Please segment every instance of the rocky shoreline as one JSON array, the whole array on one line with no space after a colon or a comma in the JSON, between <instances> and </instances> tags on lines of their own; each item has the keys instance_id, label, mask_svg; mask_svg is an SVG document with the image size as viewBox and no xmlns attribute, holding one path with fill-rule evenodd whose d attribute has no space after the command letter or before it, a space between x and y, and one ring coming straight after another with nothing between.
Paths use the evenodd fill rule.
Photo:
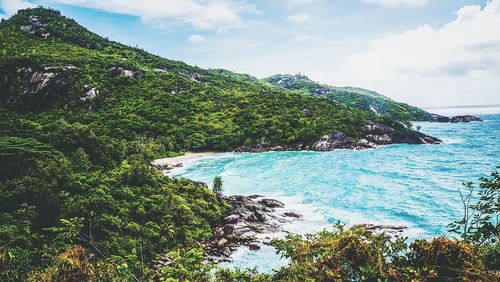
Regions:
<instances>
[{"instance_id":1,"label":"rocky shoreline","mask_svg":"<svg viewBox=\"0 0 500 282\"><path fill-rule=\"evenodd\" d=\"M458 123L462 122L466 123L471 122L480 122L483 120L478 117L471 115L462 115L450 117L440 115L436 114L430 114L430 121L433 122L447 123L449 122L454 123Z\"/></svg>"},{"instance_id":2,"label":"rocky shoreline","mask_svg":"<svg viewBox=\"0 0 500 282\"><path fill-rule=\"evenodd\" d=\"M225 261L230 261L229 257L240 247L244 246L252 250L259 250L263 244L269 245L272 237L277 233L284 232L283 225L290 222L301 220L302 216L290 210L285 210L285 204L277 200L258 195L245 196L237 195L222 198L229 204L229 211L220 224L213 229L214 238L201 244L206 253L208 262L217 263Z\"/></svg>"},{"instance_id":3,"label":"rocky shoreline","mask_svg":"<svg viewBox=\"0 0 500 282\"><path fill-rule=\"evenodd\" d=\"M260 249L262 245L270 245L271 240L277 233L286 232L283 227L284 224L294 221L302 220L302 216L294 211L285 208L285 204L277 200L259 195L252 195L248 196L235 195L221 198L230 206L225 216L213 229L213 237L206 241L198 244L205 252L207 262L214 264L230 261L230 257L239 247L246 247L254 251ZM166 255L151 266L153 270L158 270L170 264L173 261ZM208 187L206 183L200 182L192 182L196 185Z\"/></svg>"},{"instance_id":4,"label":"rocky shoreline","mask_svg":"<svg viewBox=\"0 0 500 282\"><path fill-rule=\"evenodd\" d=\"M396 144L439 144L443 142L439 139L420 132L411 130L405 131L393 128L382 124L369 122L360 128L363 134L363 138L353 138L339 131L334 131L329 134L321 136L317 141L311 144L286 145L273 146L263 143L252 146L240 146L232 150L232 152L239 153L258 153L274 151L332 151L341 149L358 150L370 149L385 145ZM222 153L224 152L204 152L198 153L188 152L183 156L154 160L150 165L168 174L174 169L183 167L185 163L194 159Z\"/></svg>"},{"instance_id":5,"label":"rocky shoreline","mask_svg":"<svg viewBox=\"0 0 500 282\"><path fill-rule=\"evenodd\" d=\"M213 238L198 244L205 252L207 262L213 264L231 261L231 256L238 248L245 247L252 251L256 251L260 249L262 245L270 245L272 239L278 234L286 233L284 225L292 222L305 220L302 215L292 210L286 208L284 203L275 199L259 195L241 196L243 195L223 196L223 200L227 202L229 208L225 216L213 229ZM369 230L378 233L384 232L392 236L397 237L402 236L407 227L404 226L362 224ZM158 270L173 263L171 259L167 254L151 266L153 270ZM193 182L197 185L207 187L207 183L197 182Z\"/></svg>"},{"instance_id":6,"label":"rocky shoreline","mask_svg":"<svg viewBox=\"0 0 500 282\"><path fill-rule=\"evenodd\" d=\"M222 198L231 206L223 219L213 230L214 237L199 245L205 250L207 261L214 264L231 261L230 257L239 247L246 247L253 251L259 250L262 245L270 245L273 237L275 238L277 233L288 233L283 226L288 223L308 220L300 214L292 210L287 209L284 203L278 200L259 195L241 196L243 195L235 195ZM377 233L385 233L393 237L400 237L407 228L406 226L381 225L371 224L361 224L368 230Z\"/></svg>"},{"instance_id":7,"label":"rocky shoreline","mask_svg":"<svg viewBox=\"0 0 500 282\"><path fill-rule=\"evenodd\" d=\"M264 143L253 146L241 146L234 149L234 152L251 152L255 153L271 151L300 151L304 150L311 151L331 151L341 149L346 149L359 150L375 148L382 145L397 144L439 144L443 142L439 139L420 132L410 130L404 131L387 126L382 124L369 122L360 128L363 133L363 138L356 138L350 137L339 131L334 131L330 134L322 136L319 140L312 144L308 145L301 144L294 146L270 146Z\"/></svg>"}]
</instances>

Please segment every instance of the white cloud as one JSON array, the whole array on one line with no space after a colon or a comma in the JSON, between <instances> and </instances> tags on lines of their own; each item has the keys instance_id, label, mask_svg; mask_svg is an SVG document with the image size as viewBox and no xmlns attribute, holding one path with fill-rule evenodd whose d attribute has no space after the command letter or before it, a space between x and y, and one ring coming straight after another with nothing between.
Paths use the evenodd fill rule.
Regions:
<instances>
[{"instance_id":1,"label":"white cloud","mask_svg":"<svg viewBox=\"0 0 500 282\"><path fill-rule=\"evenodd\" d=\"M242 23L241 14L245 12L257 13L258 12L254 7L237 0L148 0L134 1L112 0L54 0L61 3L98 9L110 12L131 15L140 17L146 22L161 27L167 27L175 22L179 22L190 25L195 28L200 29L215 29L223 27L228 28L239 26Z\"/></svg>"},{"instance_id":2,"label":"white cloud","mask_svg":"<svg viewBox=\"0 0 500 282\"><path fill-rule=\"evenodd\" d=\"M188 39L189 42L192 43L201 43L205 41L206 40L205 37L204 37L200 35L194 34L195 35L191 35Z\"/></svg>"},{"instance_id":3,"label":"white cloud","mask_svg":"<svg viewBox=\"0 0 500 282\"><path fill-rule=\"evenodd\" d=\"M291 7L296 7L308 4L311 4L317 1L315 0L287 0L288 6Z\"/></svg>"},{"instance_id":4,"label":"white cloud","mask_svg":"<svg viewBox=\"0 0 500 282\"><path fill-rule=\"evenodd\" d=\"M303 34L298 34L294 36L294 40L301 42L308 40L310 37L310 36Z\"/></svg>"},{"instance_id":5,"label":"white cloud","mask_svg":"<svg viewBox=\"0 0 500 282\"><path fill-rule=\"evenodd\" d=\"M428 0L363 0L363 2L371 4L376 4L384 6L393 6L404 5L421 6L427 4Z\"/></svg>"},{"instance_id":6,"label":"white cloud","mask_svg":"<svg viewBox=\"0 0 500 282\"><path fill-rule=\"evenodd\" d=\"M5 11L6 15L1 15L3 16L7 16L15 14L18 10L23 9L35 7L36 5L24 0L0 0L0 8Z\"/></svg>"},{"instance_id":7,"label":"white cloud","mask_svg":"<svg viewBox=\"0 0 500 282\"><path fill-rule=\"evenodd\" d=\"M372 43L367 52L351 56L347 61L346 68L342 73L345 83L359 85L377 90L394 98L422 106L428 104L441 105L452 104L456 101L473 104L482 103L500 103L500 88L498 82L500 75L500 0L492 0L483 9L475 5L462 7L458 12L455 20L438 29L426 25L400 33L388 35Z\"/></svg>"},{"instance_id":8,"label":"white cloud","mask_svg":"<svg viewBox=\"0 0 500 282\"><path fill-rule=\"evenodd\" d=\"M299 14L289 15L287 18L288 21L296 23L305 23L311 21L311 17L306 13L297 13Z\"/></svg>"}]
</instances>

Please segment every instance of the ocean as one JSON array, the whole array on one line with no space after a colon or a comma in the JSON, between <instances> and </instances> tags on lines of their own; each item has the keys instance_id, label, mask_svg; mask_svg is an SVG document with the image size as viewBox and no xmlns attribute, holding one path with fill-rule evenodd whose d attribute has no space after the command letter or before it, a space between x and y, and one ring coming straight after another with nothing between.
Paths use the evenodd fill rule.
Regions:
<instances>
[{"instance_id":1,"label":"ocean","mask_svg":"<svg viewBox=\"0 0 500 282\"><path fill-rule=\"evenodd\" d=\"M249 153L238 154L230 153L211 156L197 160L176 171L174 176L211 183L213 178L220 175L223 180L224 194L229 195L237 194L246 195L258 194L282 200L287 207L303 215L303 219L284 226L287 231L304 234L328 228L338 221L348 224L368 223L406 226L405 236L410 240L446 235L450 236L448 224L461 217L462 205L458 191L464 182L478 182L478 178L488 175L500 166L500 114L480 115L484 122L464 123L416 123L421 132L440 138L445 142L439 145L391 145L363 151L341 150L329 152L271 152L255 154ZM256 267L263 271L275 269L286 262L277 255L272 247L264 246L260 251L251 251L243 247L232 256L233 262L223 265L231 267Z\"/></svg>"}]
</instances>

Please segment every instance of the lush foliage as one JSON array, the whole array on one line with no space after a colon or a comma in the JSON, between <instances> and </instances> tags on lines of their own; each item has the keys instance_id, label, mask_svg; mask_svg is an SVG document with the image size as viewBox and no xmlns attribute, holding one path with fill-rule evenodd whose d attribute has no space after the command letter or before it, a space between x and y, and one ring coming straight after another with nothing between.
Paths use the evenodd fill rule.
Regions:
<instances>
[{"instance_id":1,"label":"lush foliage","mask_svg":"<svg viewBox=\"0 0 500 282\"><path fill-rule=\"evenodd\" d=\"M279 251L292 260L290 265L271 276L252 271L230 271L219 269L211 276L212 267L205 264L198 243L212 236L212 228L224 214L226 206L210 189L184 179L171 179L152 169L148 162L157 157L178 155L182 150L227 150L243 144L287 145L312 142L325 133L338 129L356 138L360 133L360 126L370 120L404 128L399 122L386 116L377 116L363 110L345 106L322 97L314 97L282 89L245 76L221 70L205 70L172 61L102 38L52 10L38 8L25 10L0 25L0 281L41 281L126 280L205 281L211 279L227 281L265 281L301 278L318 280L335 277L373 278L396 277L431 277L442 270L427 258L440 258L431 251L454 249L462 269L473 269L472 275L490 275L482 265L482 260L463 262L462 257L476 257L477 249L468 243L452 241L420 242L408 252L405 244L382 235L372 234L360 227L321 233L304 238L293 236L275 243ZM173 263L154 274L149 266L168 253ZM215 192L220 192L223 181L219 178L214 184ZM492 249L481 249L482 254L492 256ZM116 67L127 71L125 75L116 72ZM492 196L486 192L485 202ZM314 113L306 116L304 109ZM416 258L410 262L409 254Z\"/></svg>"},{"instance_id":2,"label":"lush foliage","mask_svg":"<svg viewBox=\"0 0 500 282\"><path fill-rule=\"evenodd\" d=\"M302 93L306 93L315 96L326 97L343 105L349 107L359 108L368 111L373 112L379 115L385 115L399 120L414 121L423 121L430 120L429 113L419 108L403 103L395 102L387 97L370 90L352 87L336 87L322 84L312 81L307 76L300 75L277 75L264 79L270 83L276 85Z\"/></svg>"},{"instance_id":3,"label":"lush foliage","mask_svg":"<svg viewBox=\"0 0 500 282\"><path fill-rule=\"evenodd\" d=\"M223 186L222 188L223 183L222 178L221 176L218 176L214 178L213 182L212 191L216 193L222 192L223 190Z\"/></svg>"}]
</instances>

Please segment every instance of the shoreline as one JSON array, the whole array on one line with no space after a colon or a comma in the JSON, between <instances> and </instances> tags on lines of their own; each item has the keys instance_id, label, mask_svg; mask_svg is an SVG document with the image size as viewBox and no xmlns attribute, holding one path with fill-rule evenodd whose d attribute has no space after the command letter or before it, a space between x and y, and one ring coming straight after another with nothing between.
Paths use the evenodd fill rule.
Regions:
<instances>
[{"instance_id":1,"label":"shoreline","mask_svg":"<svg viewBox=\"0 0 500 282\"><path fill-rule=\"evenodd\" d=\"M206 151L208 152L187 152L183 155L175 157L171 157L159 159L157 159L151 162L152 166L162 171L163 173L168 174L172 172L176 169L181 168L187 163L192 162L199 159L204 158L211 156L220 155L228 153L226 152Z\"/></svg>"}]
</instances>

